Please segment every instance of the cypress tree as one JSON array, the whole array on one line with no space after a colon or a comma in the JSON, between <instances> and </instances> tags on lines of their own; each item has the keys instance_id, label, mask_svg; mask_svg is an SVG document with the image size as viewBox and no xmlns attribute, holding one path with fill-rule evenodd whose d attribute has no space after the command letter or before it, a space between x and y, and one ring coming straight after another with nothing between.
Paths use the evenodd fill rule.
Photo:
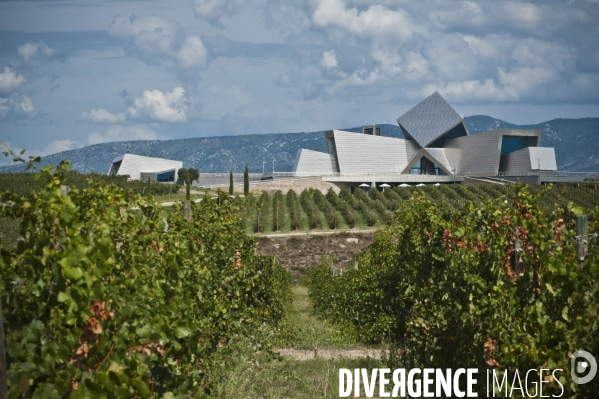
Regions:
<instances>
[{"instance_id":1,"label":"cypress tree","mask_svg":"<svg viewBox=\"0 0 599 399\"><path fill-rule=\"evenodd\" d=\"M233 178L233 174L231 170L230 175L230 176L229 194L232 195L233 195L234 183Z\"/></svg>"},{"instance_id":2,"label":"cypress tree","mask_svg":"<svg viewBox=\"0 0 599 399\"><path fill-rule=\"evenodd\" d=\"M244 196L247 196L249 192L249 173L248 166L246 165L244 173Z\"/></svg>"}]
</instances>

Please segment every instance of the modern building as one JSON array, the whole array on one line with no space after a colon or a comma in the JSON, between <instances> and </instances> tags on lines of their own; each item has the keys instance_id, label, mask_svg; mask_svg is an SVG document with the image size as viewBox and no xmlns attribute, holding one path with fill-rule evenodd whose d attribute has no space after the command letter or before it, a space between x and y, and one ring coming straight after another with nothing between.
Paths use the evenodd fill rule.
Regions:
<instances>
[{"instance_id":1,"label":"modern building","mask_svg":"<svg viewBox=\"0 0 599 399\"><path fill-rule=\"evenodd\" d=\"M150 157L142 156L131 154L123 154L113 159L108 175L125 175L134 180L148 180L160 182L176 182L178 179L178 170L183 167L183 163L179 161Z\"/></svg>"},{"instance_id":2,"label":"modern building","mask_svg":"<svg viewBox=\"0 0 599 399\"><path fill-rule=\"evenodd\" d=\"M328 154L304 149L298 151L293 171L299 176L325 176L323 180L350 186L357 182L416 183L458 182L470 177L500 177L527 176L531 174L557 170L554 148L541 147L542 130L499 129L477 134L470 134L464 120L446 101L439 93L436 92L396 119L405 139L382 137L377 126L365 126L362 134L337 130L325 131Z\"/></svg>"}]
</instances>

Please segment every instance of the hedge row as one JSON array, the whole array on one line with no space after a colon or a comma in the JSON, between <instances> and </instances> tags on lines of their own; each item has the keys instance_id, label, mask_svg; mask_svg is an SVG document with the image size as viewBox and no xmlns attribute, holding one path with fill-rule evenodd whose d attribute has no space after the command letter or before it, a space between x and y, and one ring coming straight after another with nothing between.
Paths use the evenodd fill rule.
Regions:
<instances>
[{"instance_id":1,"label":"hedge row","mask_svg":"<svg viewBox=\"0 0 599 399\"><path fill-rule=\"evenodd\" d=\"M320 218L319 218L317 209L313 201L312 196L310 190L304 189L300 195L300 202L304 211L307 216L310 230L311 229L323 227Z\"/></svg>"},{"instance_id":2,"label":"hedge row","mask_svg":"<svg viewBox=\"0 0 599 399\"><path fill-rule=\"evenodd\" d=\"M217 201L205 200L198 204L192 203L193 221L182 218L182 203L177 204L165 219L161 205L149 203L138 195L115 185L100 183L85 189L74 188L67 196L60 196L60 185L64 183L68 164L61 164L54 173L46 169L42 174L48 184L26 200L17 193L3 192L0 217L17 220L20 224L21 239L16 249L1 248L2 295L9 396L37 398L154 397L200 397L209 391L211 382L207 378L215 352L237 336L251 337L257 326L266 323L276 324L282 317L284 304L289 298L289 276L272 258L255 255L255 241L247 235L238 210L227 195L221 195Z\"/></svg>"},{"instance_id":3,"label":"hedge row","mask_svg":"<svg viewBox=\"0 0 599 399\"><path fill-rule=\"evenodd\" d=\"M298 230L302 228L302 222L301 213L297 196L296 192L293 190L289 190L286 196L286 201L290 217L290 224L291 230Z\"/></svg>"},{"instance_id":4,"label":"hedge row","mask_svg":"<svg viewBox=\"0 0 599 399\"><path fill-rule=\"evenodd\" d=\"M309 294L315 310L328 320L349 326L360 340L369 344L390 340L400 349L397 360L405 368L495 368L501 373L508 369L510 385L515 371L544 368L563 370L558 376L567 397L593 397L599 390L599 378L586 385L574 385L570 373L570 355L580 349L599 354L599 241L591 239L583 270L579 268L575 242L575 216L583 210L572 205L549 214L540 209L538 201L545 192L534 195L521 185L508 196L476 206L471 203L459 212L438 206L418 192L396 212L394 223L385 231L377 234L372 245L356 257L357 267L333 274L327 260L309 275ZM599 231L599 211L589 211L589 235ZM543 389L544 394L560 394L560 385L550 381ZM520 241L521 251L515 251L516 240Z\"/></svg>"},{"instance_id":5,"label":"hedge row","mask_svg":"<svg viewBox=\"0 0 599 399\"><path fill-rule=\"evenodd\" d=\"M356 217L350 208L350 207L344 200L342 195L337 196L331 187L329 188L326 197L329 202L339 211L347 224L350 228L354 228L356 223Z\"/></svg>"}]
</instances>

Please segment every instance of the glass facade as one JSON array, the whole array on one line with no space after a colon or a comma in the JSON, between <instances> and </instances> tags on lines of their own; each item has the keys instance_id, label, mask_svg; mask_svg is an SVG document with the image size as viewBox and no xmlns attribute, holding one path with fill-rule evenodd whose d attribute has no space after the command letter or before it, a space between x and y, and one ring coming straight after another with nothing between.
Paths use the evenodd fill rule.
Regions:
<instances>
[{"instance_id":1,"label":"glass facade","mask_svg":"<svg viewBox=\"0 0 599 399\"><path fill-rule=\"evenodd\" d=\"M503 136L502 139L501 151L501 155L505 155L522 149L528 147L532 147L537 146L537 137L508 136Z\"/></svg>"},{"instance_id":2,"label":"glass facade","mask_svg":"<svg viewBox=\"0 0 599 399\"><path fill-rule=\"evenodd\" d=\"M171 170L173 171L162 172L164 173L158 173L156 177L156 181L161 182L174 182L175 180L175 170Z\"/></svg>"},{"instance_id":3,"label":"glass facade","mask_svg":"<svg viewBox=\"0 0 599 399\"><path fill-rule=\"evenodd\" d=\"M464 126L463 121L449 131L426 147L433 148L443 148L447 140L460 137L467 136L467 133Z\"/></svg>"},{"instance_id":4,"label":"glass facade","mask_svg":"<svg viewBox=\"0 0 599 399\"><path fill-rule=\"evenodd\" d=\"M448 175L439 166L425 157L422 157L411 167L408 173L411 174L416 174L437 175Z\"/></svg>"}]
</instances>

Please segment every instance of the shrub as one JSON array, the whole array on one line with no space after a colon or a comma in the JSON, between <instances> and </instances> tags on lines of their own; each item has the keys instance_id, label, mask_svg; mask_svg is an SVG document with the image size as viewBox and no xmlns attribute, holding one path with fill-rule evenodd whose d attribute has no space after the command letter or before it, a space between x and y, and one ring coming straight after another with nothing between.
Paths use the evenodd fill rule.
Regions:
<instances>
[{"instance_id":1,"label":"shrub","mask_svg":"<svg viewBox=\"0 0 599 399\"><path fill-rule=\"evenodd\" d=\"M376 215L372 212L370 208L373 204L371 204L368 197L364 191L360 189L356 189L354 195L356 199L355 203L356 209L361 212L368 226L374 226L377 221Z\"/></svg>"},{"instance_id":2,"label":"shrub","mask_svg":"<svg viewBox=\"0 0 599 399\"><path fill-rule=\"evenodd\" d=\"M304 189L300 195L300 202L308 218L309 226L310 229L319 228L321 227L321 222L314 204L310 190Z\"/></svg>"},{"instance_id":3,"label":"shrub","mask_svg":"<svg viewBox=\"0 0 599 399\"><path fill-rule=\"evenodd\" d=\"M284 208L283 197L282 193L279 189L275 194L273 200L273 230L276 231L284 227Z\"/></svg>"},{"instance_id":4,"label":"shrub","mask_svg":"<svg viewBox=\"0 0 599 399\"><path fill-rule=\"evenodd\" d=\"M356 257L357 267L334 276L327 264L313 270L309 276L310 296L316 310L327 319L340 323L350 323L363 342L379 342L390 338L401 350L399 357L404 368L420 367L453 368L463 367L507 369L511 376L517 371L542 368L562 369L560 380L568 397L588 397L599 391L599 379L583 386L570 383L570 354L579 348L597 354L599 349L599 244L593 243L582 270L578 266L574 239L574 215L582 210L571 205L548 216L538 207L538 196L519 186L512 197L487 202L479 208L470 203L460 212L438 207L417 193L396 212L396 220L386 231L376 234L373 244ZM597 232L599 211L589 212L589 233ZM547 384L547 392L561 392L557 384ZM515 252L515 239L520 240L522 251Z\"/></svg>"},{"instance_id":5,"label":"shrub","mask_svg":"<svg viewBox=\"0 0 599 399\"><path fill-rule=\"evenodd\" d=\"M258 201L258 205L256 211L255 223L254 230L256 232L264 232L266 228L267 224L270 205L270 196L267 191L263 191Z\"/></svg>"},{"instance_id":6,"label":"shrub","mask_svg":"<svg viewBox=\"0 0 599 399\"><path fill-rule=\"evenodd\" d=\"M329 228L333 229L337 228L337 222L335 213L331 206L328 202L323 194L319 190L315 190L313 194L314 201L316 205L321 211L324 215L326 221Z\"/></svg>"},{"instance_id":7,"label":"shrub","mask_svg":"<svg viewBox=\"0 0 599 399\"><path fill-rule=\"evenodd\" d=\"M68 163L61 163L54 172L45 167L42 173L48 184L28 200L10 192L3 193L0 216L20 220L21 239L15 250L1 249L2 291L10 397L147 397L151 394L161 397L169 391L174 395L198 395L209 383L204 378L211 365L213 353L235 336L250 336L257 323L276 323L282 316L284 302L288 299L288 276L273 258L254 255L254 240L247 236L237 208L225 194L218 201L206 200L193 205L195 217L191 223L181 216L182 203L178 203L165 221L161 207L115 185L98 183L89 188L74 188L67 196L60 196L60 185L65 182Z\"/></svg>"},{"instance_id":8,"label":"shrub","mask_svg":"<svg viewBox=\"0 0 599 399\"><path fill-rule=\"evenodd\" d=\"M293 230L298 230L302 228L302 222L300 210L296 192L293 190L288 190L286 197L286 201L290 216L291 228Z\"/></svg>"},{"instance_id":9,"label":"shrub","mask_svg":"<svg viewBox=\"0 0 599 399\"><path fill-rule=\"evenodd\" d=\"M332 188L329 188L326 197L329 202L340 212L346 222L351 228L355 227L356 220L356 216L351 210L349 206L345 200L344 202L343 195L347 194L351 196L347 190L341 190L339 196L334 192Z\"/></svg>"}]
</instances>

